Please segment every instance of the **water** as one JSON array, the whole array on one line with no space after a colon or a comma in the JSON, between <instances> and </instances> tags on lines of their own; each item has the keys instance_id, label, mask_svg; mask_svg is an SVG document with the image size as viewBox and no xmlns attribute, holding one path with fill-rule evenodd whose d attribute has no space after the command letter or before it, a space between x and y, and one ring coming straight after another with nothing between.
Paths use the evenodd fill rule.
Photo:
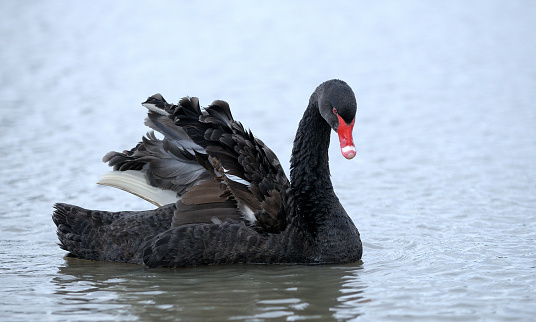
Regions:
<instances>
[{"instance_id":1,"label":"water","mask_svg":"<svg viewBox=\"0 0 536 322\"><path fill-rule=\"evenodd\" d=\"M536 5L530 1L456 1L442 2L414 1L350 2L208 3L153 2L140 6L129 3L5 2L0 3L0 222L0 320L269 320L532 320L536 313L536 125L536 37ZM337 194L361 232L364 248L363 263L329 266L236 266L181 269L146 269L142 266L67 259L56 244L55 228L50 218L53 202L68 202L91 208L111 210L152 208L150 204L122 192L94 185L99 175L109 169L99 160L107 151L131 148L147 130L141 122L146 111L138 104L157 91L173 102L186 95L199 96L203 105L220 98L230 102L234 115L277 152L287 172L292 139L311 92L320 82L339 77L352 85L360 103L354 134L359 154L352 162L343 159L335 143L330 151L332 177Z\"/></svg>"}]
</instances>

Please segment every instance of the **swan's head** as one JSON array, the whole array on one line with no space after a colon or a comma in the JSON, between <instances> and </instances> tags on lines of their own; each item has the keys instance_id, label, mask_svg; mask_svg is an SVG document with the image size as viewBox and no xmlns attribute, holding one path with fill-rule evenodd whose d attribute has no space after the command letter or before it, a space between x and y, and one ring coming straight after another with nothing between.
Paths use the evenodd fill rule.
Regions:
<instances>
[{"instance_id":1,"label":"swan's head","mask_svg":"<svg viewBox=\"0 0 536 322\"><path fill-rule=\"evenodd\" d=\"M319 110L322 116L330 126L338 134L342 155L349 160L356 156L356 149L353 140L352 134L357 108L357 102L354 94L352 90L345 82L338 80L331 80L321 84L322 90L319 94L318 101Z\"/></svg>"}]
</instances>

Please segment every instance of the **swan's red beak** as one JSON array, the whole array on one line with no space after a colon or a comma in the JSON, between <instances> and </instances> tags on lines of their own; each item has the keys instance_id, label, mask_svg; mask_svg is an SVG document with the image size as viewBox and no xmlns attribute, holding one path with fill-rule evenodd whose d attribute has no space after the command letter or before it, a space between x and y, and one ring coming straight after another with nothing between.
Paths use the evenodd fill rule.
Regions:
<instances>
[{"instance_id":1,"label":"swan's red beak","mask_svg":"<svg viewBox=\"0 0 536 322\"><path fill-rule=\"evenodd\" d=\"M339 125L337 129L337 132L339 136L340 145L342 154L345 158L350 159L354 158L356 154L356 150L355 146L353 142L352 132L354 124L355 118L349 125L343 120L341 116L337 114L338 119L339 121Z\"/></svg>"}]
</instances>

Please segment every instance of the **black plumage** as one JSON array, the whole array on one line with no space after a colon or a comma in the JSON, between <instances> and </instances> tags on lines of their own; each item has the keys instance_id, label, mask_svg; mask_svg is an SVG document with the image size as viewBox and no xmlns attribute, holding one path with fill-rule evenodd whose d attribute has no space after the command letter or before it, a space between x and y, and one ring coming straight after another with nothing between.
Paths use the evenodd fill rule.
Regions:
<instances>
[{"instance_id":1,"label":"black plumage","mask_svg":"<svg viewBox=\"0 0 536 322\"><path fill-rule=\"evenodd\" d=\"M176 193L177 201L153 210L138 212L110 212L87 210L67 204L56 204L53 216L61 247L69 252L70 256L95 260L116 261L144 264L150 267L177 267L199 265L241 263L343 263L358 261L363 253L359 233L334 193L329 174L328 151L331 129L338 131L339 125L351 129L357 106L354 94L347 84L339 80L331 80L320 85L312 95L297 132L291 160L291 181L288 180L275 154L260 140L233 118L228 103L218 100L202 110L196 97L185 97L176 105L167 103L160 94L153 95L143 104L150 110L145 124L164 135L161 141L151 132L132 150L107 153L103 159L116 171L133 170L143 174L147 184Z\"/></svg>"}]
</instances>

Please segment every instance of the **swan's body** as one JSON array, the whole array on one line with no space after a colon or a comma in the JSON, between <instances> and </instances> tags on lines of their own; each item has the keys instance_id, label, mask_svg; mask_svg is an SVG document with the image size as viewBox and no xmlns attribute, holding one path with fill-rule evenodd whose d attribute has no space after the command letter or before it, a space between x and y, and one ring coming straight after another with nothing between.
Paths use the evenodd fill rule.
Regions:
<instances>
[{"instance_id":1,"label":"swan's body","mask_svg":"<svg viewBox=\"0 0 536 322\"><path fill-rule=\"evenodd\" d=\"M183 98L178 105L169 104L157 93L142 104L149 109L147 125L163 134L165 139L159 140L151 132L134 148L129 151L109 153L102 159L114 167L114 171L104 176L99 183L126 190L150 201L160 207L154 210L139 212L108 212L88 210L65 204L56 204L53 219L57 226L61 247L69 252L71 256L88 259L137 263L153 267L159 266L170 267L239 263L298 263L307 264L356 262L362 257L362 246L358 231L335 195L329 176L328 151L331 128L338 132L343 155L349 159L356 156L351 134L357 105L351 88L341 80L331 80L320 85L312 95L297 132L291 160L291 182L287 179L275 154L258 139L233 119L226 101L216 101L202 111L196 98Z\"/></svg>"}]
</instances>

